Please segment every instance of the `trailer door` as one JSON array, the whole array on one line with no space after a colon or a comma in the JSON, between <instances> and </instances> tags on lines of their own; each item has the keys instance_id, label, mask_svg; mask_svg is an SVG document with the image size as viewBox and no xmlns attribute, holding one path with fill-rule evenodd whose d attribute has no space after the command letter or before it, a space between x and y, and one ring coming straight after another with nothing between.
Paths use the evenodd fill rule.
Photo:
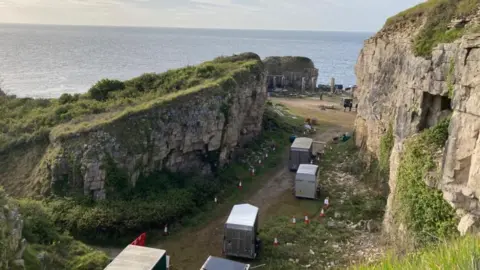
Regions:
<instances>
[{"instance_id":1,"label":"trailer door","mask_svg":"<svg viewBox=\"0 0 480 270\"><path fill-rule=\"evenodd\" d=\"M290 168L291 170L295 170L298 169L299 164L300 154L298 151L291 150L290 153L290 161L289 159Z\"/></svg>"}]
</instances>

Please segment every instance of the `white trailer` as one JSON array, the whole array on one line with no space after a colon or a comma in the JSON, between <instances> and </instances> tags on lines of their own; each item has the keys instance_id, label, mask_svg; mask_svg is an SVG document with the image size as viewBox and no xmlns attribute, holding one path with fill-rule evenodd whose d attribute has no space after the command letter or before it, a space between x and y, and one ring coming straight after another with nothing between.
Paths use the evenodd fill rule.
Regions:
<instances>
[{"instance_id":1,"label":"white trailer","mask_svg":"<svg viewBox=\"0 0 480 270\"><path fill-rule=\"evenodd\" d=\"M298 169L296 173L295 184L295 193L296 197L315 199L317 198L318 184L317 180L318 176L318 166L310 164L301 164Z\"/></svg>"},{"instance_id":2,"label":"white trailer","mask_svg":"<svg viewBox=\"0 0 480 270\"><path fill-rule=\"evenodd\" d=\"M234 206L225 224L224 229L223 251L226 256L231 256L252 259L257 257L259 245L256 238L258 229L258 207L248 204L240 204Z\"/></svg>"}]
</instances>

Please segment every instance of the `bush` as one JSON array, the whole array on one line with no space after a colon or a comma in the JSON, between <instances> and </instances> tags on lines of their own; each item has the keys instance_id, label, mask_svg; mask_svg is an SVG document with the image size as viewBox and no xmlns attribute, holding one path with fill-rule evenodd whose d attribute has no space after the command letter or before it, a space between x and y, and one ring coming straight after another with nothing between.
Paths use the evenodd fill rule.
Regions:
<instances>
[{"instance_id":1,"label":"bush","mask_svg":"<svg viewBox=\"0 0 480 270\"><path fill-rule=\"evenodd\" d=\"M67 93L65 93L61 95L59 99L59 103L62 104L66 104L72 102L74 99L75 98L71 95Z\"/></svg>"},{"instance_id":2,"label":"bush","mask_svg":"<svg viewBox=\"0 0 480 270\"><path fill-rule=\"evenodd\" d=\"M44 203L27 199L19 200L20 211L24 221L24 227L22 233L29 244L24 254L24 258L27 269L39 269L42 264L37 258L37 254L43 253L45 258L43 263L47 269L54 269L101 270L108 264L109 260L108 256L104 253L95 250L74 239L67 234L63 234L59 228L55 225L52 219L52 213Z\"/></svg>"},{"instance_id":3,"label":"bush","mask_svg":"<svg viewBox=\"0 0 480 270\"><path fill-rule=\"evenodd\" d=\"M401 223L404 223L409 231L412 232L417 243L423 244L457 234L456 227L457 223L454 210L443 198L442 192L434 188L430 188L425 184L424 179L428 173L437 169L435 165L434 156L437 151L443 147L445 142L448 137L448 130L449 120L444 120L434 127L423 132L418 136L412 138L407 141L404 153L400 161L398 170L395 197L398 206L394 213Z\"/></svg>"},{"instance_id":4,"label":"bush","mask_svg":"<svg viewBox=\"0 0 480 270\"><path fill-rule=\"evenodd\" d=\"M32 243L43 244L47 245L51 244L59 239L59 235L54 223L50 214L47 210L42 202L27 199L19 200L20 211L22 214L24 222L23 236L28 242Z\"/></svg>"},{"instance_id":5,"label":"bush","mask_svg":"<svg viewBox=\"0 0 480 270\"><path fill-rule=\"evenodd\" d=\"M120 194L110 193L108 200L96 203L89 201L80 201L73 199L57 199L48 203L57 225L69 231L74 235L80 238L91 242L104 241L115 239L117 243L125 238L129 239L138 233L178 221L183 217L191 214L211 200L221 187L220 183L215 179L196 176L176 174L165 172L155 172L147 177L141 176L135 187L122 188Z\"/></svg>"},{"instance_id":6,"label":"bush","mask_svg":"<svg viewBox=\"0 0 480 270\"><path fill-rule=\"evenodd\" d=\"M125 89L125 84L122 82L117 80L103 79L90 88L88 92L91 98L100 101L104 101L108 98L108 94L111 92L117 91Z\"/></svg>"}]
</instances>

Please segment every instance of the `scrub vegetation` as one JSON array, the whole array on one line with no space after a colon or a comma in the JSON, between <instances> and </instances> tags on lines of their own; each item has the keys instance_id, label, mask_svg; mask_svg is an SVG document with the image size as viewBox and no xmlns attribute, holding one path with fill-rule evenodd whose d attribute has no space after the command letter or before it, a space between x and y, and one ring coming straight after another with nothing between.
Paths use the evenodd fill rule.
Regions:
<instances>
[{"instance_id":1,"label":"scrub vegetation","mask_svg":"<svg viewBox=\"0 0 480 270\"><path fill-rule=\"evenodd\" d=\"M56 135L63 134L87 128L127 116L131 113L157 106L166 102L173 102L177 97L192 94L200 91L204 92L227 91L236 85L236 80L244 78L252 71L261 72L262 68L261 60L256 54L246 53L229 57L220 57L202 64L168 71L160 74L148 73L133 79L122 82L117 80L104 79L96 83L87 93L80 95L63 94L59 99L46 99L18 98L10 95L0 95L0 152L18 145L39 140L47 140L52 129L62 123L70 123L66 127L57 129Z\"/></svg>"},{"instance_id":2,"label":"scrub vegetation","mask_svg":"<svg viewBox=\"0 0 480 270\"><path fill-rule=\"evenodd\" d=\"M364 265L350 268L353 270L395 270L399 269L406 270L429 269L450 269L475 270L480 269L480 238L473 236L467 236L448 241L442 242L440 243L407 255L405 257L401 258L393 254L391 254L383 259L379 262L371 265Z\"/></svg>"},{"instance_id":3,"label":"scrub vegetation","mask_svg":"<svg viewBox=\"0 0 480 270\"><path fill-rule=\"evenodd\" d=\"M420 30L417 36L414 37L413 48L415 55L427 58L431 57L432 49L437 45L441 43L449 43L454 41L469 32L479 30L475 28L469 29L462 27L449 29L449 25L451 21L457 18L464 18L477 12L479 7L478 0L429 0L404 11L388 19L384 28L386 30L397 30L401 31L406 25L412 23L417 26L423 23L423 19L426 19L424 24Z\"/></svg>"},{"instance_id":4,"label":"scrub vegetation","mask_svg":"<svg viewBox=\"0 0 480 270\"><path fill-rule=\"evenodd\" d=\"M23 256L26 269L61 269L84 270L101 270L108 264L109 260L108 256L104 253L92 249L80 242L75 240L62 228L55 225L50 211L40 202L23 199L18 201L13 199L8 199L4 191L0 188L0 205L4 205L8 202L9 206L18 205L23 221L23 227L22 236L27 240L28 244ZM2 247L6 246L5 238L8 227L2 227L6 223L0 223L0 243ZM13 254L4 254L5 249L0 249L0 266L5 265L5 261L13 256Z\"/></svg>"},{"instance_id":5,"label":"scrub vegetation","mask_svg":"<svg viewBox=\"0 0 480 270\"><path fill-rule=\"evenodd\" d=\"M429 175L430 172L436 173L438 169L436 165L435 155L443 147L448 136L448 130L449 120L447 119L439 123L435 126L422 132L419 135L409 139L406 143L405 150L399 164L395 194L396 205L399 206L395 210L396 220L401 223L406 225L407 231L412 234L416 245L423 245L453 236L457 234L456 225L458 222L455 217L455 211L443 198L442 192L426 185L425 180Z\"/></svg>"}]
</instances>

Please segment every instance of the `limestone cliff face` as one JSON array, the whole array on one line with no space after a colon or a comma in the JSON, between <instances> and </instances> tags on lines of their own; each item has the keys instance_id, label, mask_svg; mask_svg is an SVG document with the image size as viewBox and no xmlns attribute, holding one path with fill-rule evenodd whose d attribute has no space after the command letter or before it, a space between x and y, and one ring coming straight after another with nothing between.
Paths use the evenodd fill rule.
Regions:
<instances>
[{"instance_id":1,"label":"limestone cliff face","mask_svg":"<svg viewBox=\"0 0 480 270\"><path fill-rule=\"evenodd\" d=\"M316 89L318 74L318 69L316 69L312 60L304 57L290 57L268 57L263 61L268 73L267 80L268 88L292 88L296 90L312 90Z\"/></svg>"},{"instance_id":2,"label":"limestone cliff face","mask_svg":"<svg viewBox=\"0 0 480 270\"><path fill-rule=\"evenodd\" d=\"M106 197L105 187L109 166L113 165L126 172L133 186L141 174L146 175L153 171L159 170L182 171L199 171L206 174L228 162L236 147L241 145L260 133L263 114L266 98L266 77L261 61L254 71L233 75L234 83L205 87L195 92L177 97L169 101L127 114L87 130L71 133L66 136L51 136L45 167L53 188L80 191L97 199L102 199ZM229 84L232 89L225 89Z\"/></svg>"},{"instance_id":3,"label":"limestone cliff face","mask_svg":"<svg viewBox=\"0 0 480 270\"><path fill-rule=\"evenodd\" d=\"M415 31L399 31L387 33L380 33L366 41L358 59L356 70L358 89L356 95L359 100L358 114L356 120L356 143L379 157L381 136L385 134L390 123L393 127L395 141L390 158L390 172L389 183L391 194L388 199L387 210L384 221L385 229L388 233L393 230L392 210L394 206L393 195L396 187L397 171L405 140L426 128L433 126L444 117L452 113L449 130L449 137L444 150L443 156L441 181L435 186L443 191L444 197L456 210L461 221L458 228L462 233L478 230L480 213L480 141L479 137L480 125L480 81L478 76L480 69L480 35L472 35L466 36L450 44L439 45L433 51L431 60L415 57L411 49L411 38Z\"/></svg>"},{"instance_id":4,"label":"limestone cliff face","mask_svg":"<svg viewBox=\"0 0 480 270\"><path fill-rule=\"evenodd\" d=\"M24 249L26 246L26 241L22 238L23 221L17 207L9 201L4 192L3 189L0 189L0 260L0 269L24 269L23 254Z\"/></svg>"}]
</instances>

